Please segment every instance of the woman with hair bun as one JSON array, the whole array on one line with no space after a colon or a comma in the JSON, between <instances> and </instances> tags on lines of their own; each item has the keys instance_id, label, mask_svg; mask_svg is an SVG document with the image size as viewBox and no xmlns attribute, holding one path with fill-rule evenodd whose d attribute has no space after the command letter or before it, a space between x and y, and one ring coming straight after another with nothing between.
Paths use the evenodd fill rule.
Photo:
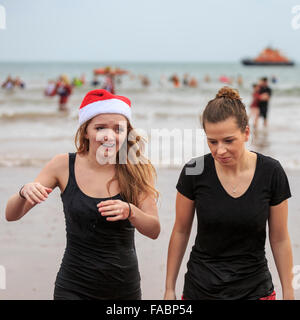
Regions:
<instances>
[{"instance_id":1,"label":"woman with hair bun","mask_svg":"<svg viewBox=\"0 0 300 320\"><path fill-rule=\"evenodd\" d=\"M288 206L288 199L291 195L287 177L279 161L259 153L247 150L246 146L250 133L246 110L237 91L223 86L213 100L209 101L202 115L202 124L205 131L209 148L211 152L201 157L192 160L184 166L177 183L176 218L169 244L166 283L165 299L176 299L175 291L176 281L189 238L195 211L197 215L197 235L187 264L182 299L201 300L275 300L276 294L265 254L266 224L268 223L270 244L281 283L283 300L294 299L292 284L293 275L292 270L293 263L291 245L287 226Z\"/></svg>"}]
</instances>

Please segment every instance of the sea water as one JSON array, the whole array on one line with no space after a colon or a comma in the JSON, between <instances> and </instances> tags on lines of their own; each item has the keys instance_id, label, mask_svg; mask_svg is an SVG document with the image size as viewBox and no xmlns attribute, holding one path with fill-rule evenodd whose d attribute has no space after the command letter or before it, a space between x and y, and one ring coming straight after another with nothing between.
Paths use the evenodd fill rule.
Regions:
<instances>
[{"instance_id":1,"label":"sea water","mask_svg":"<svg viewBox=\"0 0 300 320\"><path fill-rule=\"evenodd\" d=\"M20 77L26 84L24 89L16 88L10 91L0 88L0 166L39 166L47 162L56 154L75 151L74 136L78 126L78 109L85 94L90 90L100 88L103 78L99 76L100 86L92 87L93 70L108 65L119 67L128 70L128 74L120 77L116 83L116 94L127 96L132 101L133 126L138 129L147 137L148 143L147 154L156 167L181 167L189 158L209 152L200 123L200 116L208 101L214 98L218 90L226 84L219 82L220 76L226 76L233 79L231 87L238 89L248 112L251 101L252 85L262 77L276 77L277 83L268 82L273 92L270 102L268 116L269 124L267 130L263 129L261 119L256 135L252 133L247 148L273 157L279 160L285 168L300 169L300 67L249 67L236 63L161 63L153 62L145 63L73 62L11 63L0 63L0 82L3 83L7 76ZM45 97L44 92L49 79L55 80L62 74L66 74L70 79L84 75L86 80L85 85L74 88L68 103L69 113L58 112L58 97ZM198 88L183 87L175 88L169 78L175 74L182 80L185 73L196 78L198 82ZM168 146L162 141L164 135L170 138L170 152L164 152ZM148 76L150 84L146 87L142 85L140 76ZM238 86L237 76L242 76L243 84ZM204 79L207 74L211 78L208 83ZM150 144L155 140L158 147ZM154 149L161 154L154 154ZM157 140L157 135L162 137Z\"/></svg>"}]
</instances>

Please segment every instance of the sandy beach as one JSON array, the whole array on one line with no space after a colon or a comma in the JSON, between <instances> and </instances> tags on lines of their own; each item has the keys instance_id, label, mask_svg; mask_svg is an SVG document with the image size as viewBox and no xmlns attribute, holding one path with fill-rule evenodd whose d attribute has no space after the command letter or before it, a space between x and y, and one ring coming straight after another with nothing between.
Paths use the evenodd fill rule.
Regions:
<instances>
[{"instance_id":1,"label":"sandy beach","mask_svg":"<svg viewBox=\"0 0 300 320\"><path fill-rule=\"evenodd\" d=\"M37 206L18 222L7 222L4 215L7 199L23 184L34 179L41 168L35 167L16 167L14 168L0 168L1 183L0 190L0 240L1 244L0 265L4 266L6 271L6 290L0 289L0 300L52 300L55 278L60 265L65 247L65 225L59 189L57 188L47 201ZM161 234L157 240L149 239L136 232L136 245L142 282L142 291L143 299L151 299L158 300L163 298L168 244L175 216L175 199L176 191L175 187L180 169L158 169L157 187L161 194L159 202L159 212L161 223ZM300 197L297 191L300 189L300 171L287 171L293 196L289 201L289 228L293 249L294 265L300 265L300 241L299 237L300 221ZM177 298L180 298L183 285L183 279L190 250L195 238L195 219L193 229L189 243L179 275L176 290ZM267 240L266 252L278 299L281 299L281 286ZM295 298L300 300L300 289L296 289Z\"/></svg>"}]
</instances>

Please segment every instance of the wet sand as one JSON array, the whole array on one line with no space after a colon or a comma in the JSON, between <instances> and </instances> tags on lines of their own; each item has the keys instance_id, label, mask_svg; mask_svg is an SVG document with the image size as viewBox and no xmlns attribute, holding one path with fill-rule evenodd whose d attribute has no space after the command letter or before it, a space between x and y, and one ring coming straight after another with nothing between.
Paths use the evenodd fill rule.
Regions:
<instances>
[{"instance_id":1,"label":"wet sand","mask_svg":"<svg viewBox=\"0 0 300 320\"><path fill-rule=\"evenodd\" d=\"M18 222L7 222L4 217L6 202L13 193L17 192L19 187L35 178L41 168L34 167L12 167L10 168L0 168L1 183L0 188L0 265L4 266L6 271L6 290L0 289L0 300L24 299L33 300L44 300L53 299L54 282L59 268L65 247L65 225L62 205L58 188L54 191L47 201L37 206ZM162 299L164 290L168 244L175 217L175 198L176 192L175 187L180 170L170 169L159 169L157 187L161 194L159 205L159 211L161 223L161 234L157 240L151 240L136 232L136 246L141 274L143 299ZM300 171L287 171L293 196L289 203L289 229L293 247L294 265L300 265L300 196L298 192L300 188ZM176 291L178 299L180 298L183 285L183 279L189 254L194 241L196 228L194 219L193 229L188 247L179 274ZM281 287L269 246L267 243L266 252L278 299L281 299ZM300 288L294 291L296 299L300 301Z\"/></svg>"}]
</instances>

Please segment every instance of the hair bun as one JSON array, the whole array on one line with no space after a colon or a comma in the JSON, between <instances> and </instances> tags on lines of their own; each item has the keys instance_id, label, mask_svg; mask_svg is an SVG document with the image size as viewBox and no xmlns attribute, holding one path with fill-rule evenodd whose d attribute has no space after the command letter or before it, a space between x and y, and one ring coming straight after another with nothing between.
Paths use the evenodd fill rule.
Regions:
<instances>
[{"instance_id":1,"label":"hair bun","mask_svg":"<svg viewBox=\"0 0 300 320\"><path fill-rule=\"evenodd\" d=\"M217 92L216 98L225 98L235 100L241 100L240 96L237 90L235 89L233 89L227 86L226 86L222 88Z\"/></svg>"}]
</instances>

